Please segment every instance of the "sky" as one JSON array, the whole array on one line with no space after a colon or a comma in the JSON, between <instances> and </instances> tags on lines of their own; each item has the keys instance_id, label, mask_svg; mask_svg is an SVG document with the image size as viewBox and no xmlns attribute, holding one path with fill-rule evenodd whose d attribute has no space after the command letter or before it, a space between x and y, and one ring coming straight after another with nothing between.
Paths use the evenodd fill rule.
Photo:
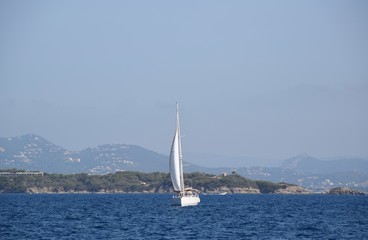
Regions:
<instances>
[{"instance_id":1,"label":"sky","mask_svg":"<svg viewBox=\"0 0 368 240\"><path fill-rule=\"evenodd\" d=\"M216 154L228 156L245 156L268 159L284 159L303 153L322 158L343 156L368 157L368 1L291 1L54 1L0 1L0 137L12 137L30 133L37 134L69 150L76 150L108 143L134 144L168 155L175 128L175 102L179 101L184 152Z\"/></svg>"}]
</instances>

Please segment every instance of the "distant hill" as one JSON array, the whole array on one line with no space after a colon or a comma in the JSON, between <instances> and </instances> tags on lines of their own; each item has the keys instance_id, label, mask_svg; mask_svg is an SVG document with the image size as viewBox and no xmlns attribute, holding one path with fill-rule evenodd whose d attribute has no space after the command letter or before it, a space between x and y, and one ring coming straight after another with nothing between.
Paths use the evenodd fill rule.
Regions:
<instances>
[{"instance_id":1,"label":"distant hill","mask_svg":"<svg viewBox=\"0 0 368 240\"><path fill-rule=\"evenodd\" d=\"M364 159L350 158L326 161L305 154L301 154L284 161L281 167L256 167L244 168L246 167L237 168L236 171L241 175L253 179L266 180L276 182L286 182L300 185L315 191L324 191L333 187L346 187L353 188L365 191L368 191L368 161Z\"/></svg>"},{"instance_id":2,"label":"distant hill","mask_svg":"<svg viewBox=\"0 0 368 240\"><path fill-rule=\"evenodd\" d=\"M29 134L18 137L8 138L0 138L0 168L13 168L35 170L49 170L53 169L56 170L64 168L63 160L67 157L68 151L50 142L39 136L32 134Z\"/></svg>"},{"instance_id":3,"label":"distant hill","mask_svg":"<svg viewBox=\"0 0 368 240\"><path fill-rule=\"evenodd\" d=\"M79 173L102 174L113 173L119 171L161 172L169 172L168 156L163 155L136 145L122 144L106 144L94 147L90 147L80 151L70 151L54 144L43 138L34 134L27 134L18 137L4 138L0 137L0 169L8 169L12 168L30 170L38 170L53 173ZM204 171L206 168L185 162L185 172Z\"/></svg>"},{"instance_id":4,"label":"distant hill","mask_svg":"<svg viewBox=\"0 0 368 240\"><path fill-rule=\"evenodd\" d=\"M88 148L80 151L70 151L56 145L35 134L29 134L18 137L10 138L0 138L0 168L12 168L32 170L39 170L54 173L82 173L80 172L102 174L126 170L148 172L160 171L161 172L168 172L168 160L166 156L154 152L135 145L119 144L107 144L95 147Z\"/></svg>"},{"instance_id":5,"label":"distant hill","mask_svg":"<svg viewBox=\"0 0 368 240\"><path fill-rule=\"evenodd\" d=\"M325 191L334 187L348 187L368 192L368 161L364 159L352 158L348 158L326 161L304 154L300 154L300 155L287 159L278 167L262 167L258 166L250 167L239 167L203 168L205 172L215 174L226 172L228 173L235 171L239 174L250 179L261 180L265 180L275 182L286 182L295 184L317 191Z\"/></svg>"},{"instance_id":6,"label":"distant hill","mask_svg":"<svg viewBox=\"0 0 368 240\"><path fill-rule=\"evenodd\" d=\"M52 173L62 173L66 174L73 173L104 174L120 171L159 172L168 173L168 156L163 155L136 145L122 144L107 144L89 148L79 151L70 151L54 144L43 138L34 134L28 134L19 137L5 138L0 138L0 169L12 169L37 170ZM226 165L223 167L203 167L185 161L184 168L185 173L202 172L213 174L230 173L235 171L239 174L248 178L276 182L286 182L300 185L318 191L328 189L332 187L349 187L368 191L368 161L363 159L349 158L326 161L305 154L301 154L284 161L280 167L242 167L226 166L228 158L221 160L220 156L214 156L214 166ZM240 158L231 160L234 165L241 164ZM196 159L190 154L186 154L186 159Z\"/></svg>"},{"instance_id":7,"label":"distant hill","mask_svg":"<svg viewBox=\"0 0 368 240\"><path fill-rule=\"evenodd\" d=\"M324 174L328 174L342 172L358 171L360 172L365 171L363 172L368 172L368 161L363 159L353 158L348 158L336 160L326 161L321 160L306 154L302 154L286 160L282 163L282 168L299 172L309 173Z\"/></svg>"},{"instance_id":8,"label":"distant hill","mask_svg":"<svg viewBox=\"0 0 368 240\"><path fill-rule=\"evenodd\" d=\"M269 160L251 157L238 156L238 157L234 156L230 156L214 154L198 153L187 152L185 155L185 160L192 162L194 162L199 165L204 166L211 164L211 168L225 168L223 167L231 168L242 167L263 166L276 166L275 161L271 161Z\"/></svg>"}]
</instances>

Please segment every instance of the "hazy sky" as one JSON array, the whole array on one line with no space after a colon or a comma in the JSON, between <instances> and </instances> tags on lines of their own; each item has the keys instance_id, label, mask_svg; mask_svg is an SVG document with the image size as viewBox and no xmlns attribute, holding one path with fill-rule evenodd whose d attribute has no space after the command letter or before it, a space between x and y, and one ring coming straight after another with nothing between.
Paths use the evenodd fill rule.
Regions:
<instances>
[{"instance_id":1,"label":"hazy sky","mask_svg":"<svg viewBox=\"0 0 368 240\"><path fill-rule=\"evenodd\" d=\"M75 150L106 143L136 144L168 155L175 125L175 102L177 98L180 105L184 151L239 156L251 156L260 158L281 159L304 153L319 157L348 156L368 156L368 1L147 1L0 1L0 137L11 137L33 132L67 149Z\"/></svg>"}]
</instances>

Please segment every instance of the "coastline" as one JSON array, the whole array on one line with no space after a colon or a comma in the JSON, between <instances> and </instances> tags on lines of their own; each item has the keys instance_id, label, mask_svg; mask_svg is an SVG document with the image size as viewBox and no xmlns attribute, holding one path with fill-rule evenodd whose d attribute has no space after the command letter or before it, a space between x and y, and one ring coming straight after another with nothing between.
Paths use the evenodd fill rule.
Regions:
<instances>
[{"instance_id":1,"label":"coastline","mask_svg":"<svg viewBox=\"0 0 368 240\"><path fill-rule=\"evenodd\" d=\"M329 190L325 192L314 192L306 189L299 186L289 186L284 189L279 189L274 192L267 193L263 193L258 190L260 189L246 188L231 188L223 187L218 189L214 191L203 191L199 193L202 195L227 195L238 194L242 195L245 194L254 195L252 194L261 195L325 195L333 195L342 196L346 195L361 196L367 196L368 193L362 192L348 188L334 188ZM84 190L78 191L65 191L60 189L56 189L52 190L47 188L38 189L40 188L30 188L23 192L0 192L0 194L43 194L58 194L62 195L67 194L175 194L171 191L123 191L118 189L98 191L88 191Z\"/></svg>"},{"instance_id":2,"label":"coastline","mask_svg":"<svg viewBox=\"0 0 368 240\"><path fill-rule=\"evenodd\" d=\"M0 193L51 194L126 194L174 193L169 174L164 173L118 172L105 175L89 175L84 173L64 175L58 174L46 174L33 176L23 175L19 176L15 175L0 176ZM335 188L322 192L316 192L298 185L283 182L275 183L267 181L247 179L237 174L227 175L214 175L202 173L193 173L185 175L187 180L186 185L198 190L199 193L211 195L232 194L325 194L348 195L368 195L366 193L347 188Z\"/></svg>"}]
</instances>

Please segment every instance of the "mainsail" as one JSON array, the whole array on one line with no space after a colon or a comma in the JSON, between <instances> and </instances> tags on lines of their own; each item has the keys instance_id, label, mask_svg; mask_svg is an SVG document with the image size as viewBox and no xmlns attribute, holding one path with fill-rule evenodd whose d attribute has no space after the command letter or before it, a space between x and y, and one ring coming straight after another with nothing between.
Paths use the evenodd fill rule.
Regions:
<instances>
[{"instance_id":1,"label":"mainsail","mask_svg":"<svg viewBox=\"0 0 368 240\"><path fill-rule=\"evenodd\" d=\"M179 113L178 109L178 105L177 103L176 116L176 130L172 144L171 149L169 165L171 178L173 185L175 191L180 192L184 191L184 182L183 178L182 161L181 145L180 132Z\"/></svg>"}]
</instances>

